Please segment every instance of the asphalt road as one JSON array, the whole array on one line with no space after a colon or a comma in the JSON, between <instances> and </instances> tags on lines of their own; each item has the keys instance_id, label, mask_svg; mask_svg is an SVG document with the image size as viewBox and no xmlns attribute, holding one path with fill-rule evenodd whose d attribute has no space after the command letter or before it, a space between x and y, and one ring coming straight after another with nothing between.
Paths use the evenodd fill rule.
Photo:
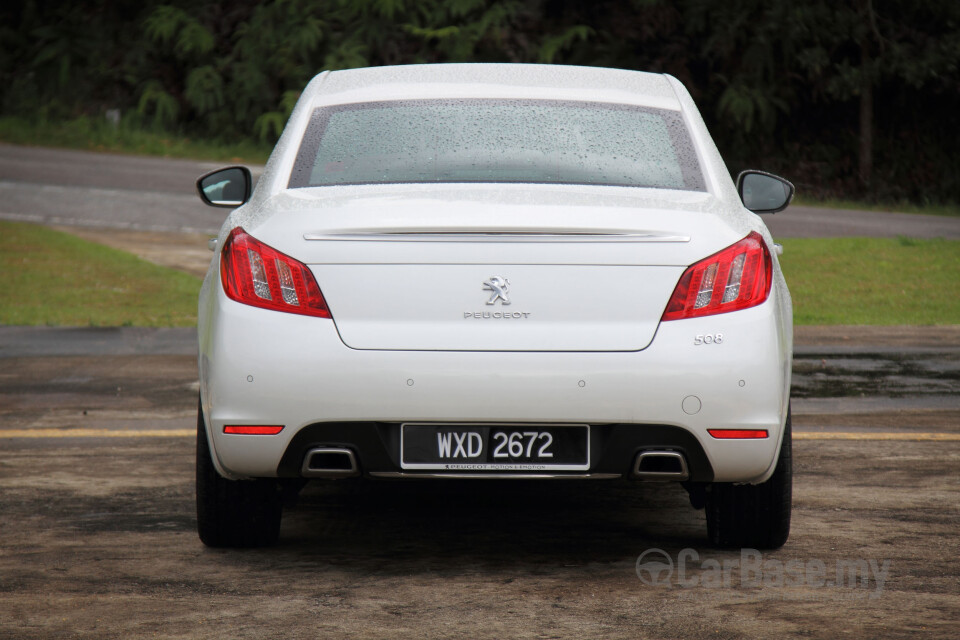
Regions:
<instances>
[{"instance_id":1,"label":"asphalt road","mask_svg":"<svg viewBox=\"0 0 960 640\"><path fill-rule=\"evenodd\" d=\"M159 158L28 147L0 144L0 218L69 226L188 232L212 232L217 230L225 217L224 210L203 206L194 190L194 181L202 174L217 167L217 164Z\"/></svg>"},{"instance_id":2,"label":"asphalt road","mask_svg":"<svg viewBox=\"0 0 960 640\"><path fill-rule=\"evenodd\" d=\"M215 233L225 217L224 210L203 206L195 194L194 183L198 176L219 165L191 161L27 147L0 144L0 219L31 221L50 225L193 233ZM960 239L960 217L950 217L824 209L794 206L782 213L764 217L775 237L820 237L855 236L937 238ZM255 175L262 168L253 166Z\"/></svg>"}]
</instances>

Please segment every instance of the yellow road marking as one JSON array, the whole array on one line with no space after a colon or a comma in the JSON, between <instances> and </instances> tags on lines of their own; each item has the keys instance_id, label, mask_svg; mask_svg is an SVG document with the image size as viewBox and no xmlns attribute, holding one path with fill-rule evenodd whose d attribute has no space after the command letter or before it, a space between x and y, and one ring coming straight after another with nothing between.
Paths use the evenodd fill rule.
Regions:
<instances>
[{"instance_id":1,"label":"yellow road marking","mask_svg":"<svg viewBox=\"0 0 960 640\"><path fill-rule=\"evenodd\" d=\"M194 429L157 429L135 430L131 429L59 428L37 428L33 429L0 429L0 439L19 438L93 438L116 437L144 438L159 437L163 438L192 437L197 433ZM960 441L960 433L921 433L899 432L808 432L800 431L793 434L794 440L851 440L874 441Z\"/></svg>"},{"instance_id":2,"label":"yellow road marking","mask_svg":"<svg viewBox=\"0 0 960 640\"><path fill-rule=\"evenodd\" d=\"M151 430L111 429L97 429L89 428L67 429L37 428L35 429L20 429L0 430L0 438L87 438L110 437L191 437L196 435L196 429L155 429Z\"/></svg>"},{"instance_id":3,"label":"yellow road marking","mask_svg":"<svg viewBox=\"0 0 960 640\"><path fill-rule=\"evenodd\" d=\"M920 433L898 432L793 432L793 439L798 440L863 440L886 441L960 441L960 433Z\"/></svg>"}]
</instances>

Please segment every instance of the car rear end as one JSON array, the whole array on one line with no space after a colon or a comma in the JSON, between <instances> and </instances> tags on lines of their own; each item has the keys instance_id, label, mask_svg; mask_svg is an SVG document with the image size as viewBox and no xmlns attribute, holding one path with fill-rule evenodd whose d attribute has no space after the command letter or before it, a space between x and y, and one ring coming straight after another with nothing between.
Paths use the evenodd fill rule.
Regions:
<instances>
[{"instance_id":1,"label":"car rear end","mask_svg":"<svg viewBox=\"0 0 960 640\"><path fill-rule=\"evenodd\" d=\"M621 478L682 481L693 487L767 481L777 468L789 400L792 331L790 302L769 235L757 217L743 209L689 97L675 81L659 76L628 108L675 113L669 121L684 127L686 157L674 168L648 168L664 185L623 185L615 167L590 165L591 176L570 178L546 170L539 182L524 177L525 157L491 166L464 165L448 179L425 163L390 161L395 178L378 183L376 166L337 158L344 142L320 140L310 132L330 123L358 99L377 106L365 84L307 89L251 203L230 216L219 238L219 255L205 282L200 311L201 408L213 463L221 476L234 481L249 478ZM391 91L412 106L468 102L477 118L499 116L483 97L450 94L450 87L394 85ZM562 109L568 96L550 82L535 90L550 108ZM393 154L386 129L360 157ZM436 165L455 166L463 160L434 141ZM508 82L501 89L510 101L517 90Z\"/></svg>"}]
</instances>

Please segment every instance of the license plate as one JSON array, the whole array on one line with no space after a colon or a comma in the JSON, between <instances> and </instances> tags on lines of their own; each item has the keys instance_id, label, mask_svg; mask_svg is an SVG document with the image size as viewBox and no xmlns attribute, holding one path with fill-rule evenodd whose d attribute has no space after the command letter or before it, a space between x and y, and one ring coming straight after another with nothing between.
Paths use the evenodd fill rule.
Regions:
<instances>
[{"instance_id":1,"label":"license plate","mask_svg":"<svg viewBox=\"0 0 960 640\"><path fill-rule=\"evenodd\" d=\"M588 425L536 425L514 424L500 425L472 424L442 425L409 423L401 425L401 467L405 469L463 471L588 471L590 458Z\"/></svg>"}]
</instances>

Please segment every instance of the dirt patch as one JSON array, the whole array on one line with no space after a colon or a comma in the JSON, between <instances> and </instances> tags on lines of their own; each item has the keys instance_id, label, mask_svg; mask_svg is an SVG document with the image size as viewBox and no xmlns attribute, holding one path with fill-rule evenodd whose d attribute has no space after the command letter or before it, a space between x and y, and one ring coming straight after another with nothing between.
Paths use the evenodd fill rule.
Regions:
<instances>
[{"instance_id":1,"label":"dirt patch","mask_svg":"<svg viewBox=\"0 0 960 640\"><path fill-rule=\"evenodd\" d=\"M794 326L795 345L799 347L814 347L849 346L866 345L874 347L930 348L953 347L960 347L960 325L918 326L897 325L895 326L834 325L830 326Z\"/></svg>"},{"instance_id":2,"label":"dirt patch","mask_svg":"<svg viewBox=\"0 0 960 640\"><path fill-rule=\"evenodd\" d=\"M756 556L706 548L703 514L691 508L679 486L618 482L532 484L342 482L311 485L285 519L279 546L262 551L217 551L203 548L193 530L192 441L184 439L162 443L134 441L113 447L97 442L36 448L8 447L0 471L0 528L6 553L0 555L0 635L11 638L102 637L201 638L323 637L626 638L764 637L861 638L954 637L960 614L954 534L960 522L960 486L956 472L960 448L935 443L797 442L794 526L785 548ZM643 582L635 569L638 557L650 548L663 551L675 566L658 585ZM793 582L783 578L783 567L793 567ZM100 490L86 488L93 476Z\"/></svg>"},{"instance_id":3,"label":"dirt patch","mask_svg":"<svg viewBox=\"0 0 960 640\"><path fill-rule=\"evenodd\" d=\"M902 409L895 409L886 411L870 413L824 414L800 415L795 413L793 420L794 428L806 431L833 430L839 427L859 428L888 431L914 431L919 432L932 431L957 433L960 429L960 410L952 409L920 409L916 410Z\"/></svg>"},{"instance_id":4,"label":"dirt patch","mask_svg":"<svg viewBox=\"0 0 960 640\"><path fill-rule=\"evenodd\" d=\"M84 239L128 252L155 264L183 271L202 278L207 270L213 255L206 246L211 234L123 230L100 228L68 227L54 227L57 229Z\"/></svg>"},{"instance_id":5,"label":"dirt patch","mask_svg":"<svg viewBox=\"0 0 960 640\"><path fill-rule=\"evenodd\" d=\"M134 422L144 428L190 428L195 422L196 399L198 391L196 358L192 356L71 356L67 357L38 357L6 358L2 360L6 372L0 380L0 429L41 428L110 428Z\"/></svg>"}]
</instances>

